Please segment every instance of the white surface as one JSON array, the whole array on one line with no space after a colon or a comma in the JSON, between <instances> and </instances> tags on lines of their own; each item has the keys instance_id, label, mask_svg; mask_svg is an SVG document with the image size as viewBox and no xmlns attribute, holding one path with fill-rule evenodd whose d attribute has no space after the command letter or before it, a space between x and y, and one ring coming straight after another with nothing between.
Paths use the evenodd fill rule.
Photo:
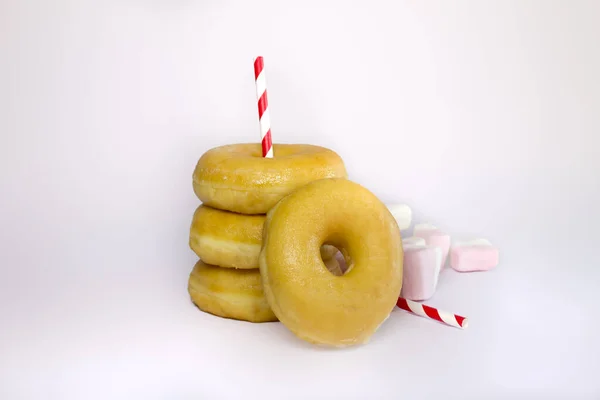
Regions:
<instances>
[{"instance_id":1,"label":"white surface","mask_svg":"<svg viewBox=\"0 0 600 400\"><path fill-rule=\"evenodd\" d=\"M599 1L494 1L312 1L294 2L252 1L128 0L82 1L2 0L0 10L0 399L207 399L335 398L412 399L599 398L598 284L600 272L597 255L600 198L599 115L600 94ZM432 305L470 317L467 331L448 328L396 311L368 346L344 351L319 350L297 341L280 324L252 325L209 317L190 305L185 284L195 258L187 246L187 231L196 203L191 187L191 174L197 158L211 146L259 138L252 62L257 54L265 55L274 141L316 143L336 149L346 161L350 175L386 201L410 204L416 223L427 219L456 237L486 237L501 249L501 265L493 272L463 275L444 270Z\"/></svg>"}]
</instances>

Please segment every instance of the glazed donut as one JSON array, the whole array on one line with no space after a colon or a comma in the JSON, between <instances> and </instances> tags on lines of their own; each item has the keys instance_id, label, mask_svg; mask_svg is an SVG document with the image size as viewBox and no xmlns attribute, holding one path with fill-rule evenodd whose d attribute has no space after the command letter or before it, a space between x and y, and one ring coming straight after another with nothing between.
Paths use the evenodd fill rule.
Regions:
<instances>
[{"instance_id":1,"label":"glazed donut","mask_svg":"<svg viewBox=\"0 0 600 400\"><path fill-rule=\"evenodd\" d=\"M393 216L381 201L364 187L345 179L324 179L312 182L288 195L268 212L264 230L264 238L260 258L260 270L266 298L274 313L282 323L298 337L312 343L340 347L365 343L388 317L397 302L402 286L403 252L399 228ZM342 276L334 276L325 269L318 249L324 243L336 246L344 255L348 268Z\"/></svg>"},{"instance_id":2,"label":"glazed donut","mask_svg":"<svg viewBox=\"0 0 600 400\"><path fill-rule=\"evenodd\" d=\"M222 268L207 264L199 260L194 267L190 275L188 283L188 291L193 302L200 309L211 314L222 317L253 322L263 322L278 321L265 299L259 270L238 270L227 268ZM342 275L339 264L334 257L324 263L332 274Z\"/></svg>"},{"instance_id":3,"label":"glazed donut","mask_svg":"<svg viewBox=\"0 0 600 400\"><path fill-rule=\"evenodd\" d=\"M188 283L188 291L193 302L200 309L211 314L226 318L256 322L263 322L278 321L273 313L264 296L260 273L256 270L239 270L228 268L223 268L207 264L200 260L195 265L190 275Z\"/></svg>"},{"instance_id":4,"label":"glazed donut","mask_svg":"<svg viewBox=\"0 0 600 400\"><path fill-rule=\"evenodd\" d=\"M217 147L205 152L198 161L193 174L193 189L198 198L206 205L219 209L245 214L264 214L282 198L295 189L315 180L323 178L347 178L346 169L340 156L333 151L319 146L299 144L273 144L274 158L265 158L261 157L261 145L257 143L252 144L236 144Z\"/></svg>"},{"instance_id":5,"label":"glazed donut","mask_svg":"<svg viewBox=\"0 0 600 400\"><path fill-rule=\"evenodd\" d=\"M258 269L259 265L258 260L262 242L262 232L264 223L267 215L244 215L215 209L201 204L195 211L190 229L189 242L190 248L206 263L223 267L246 269ZM331 246L323 246L321 253L322 259L327 260L333 257L338 250Z\"/></svg>"}]
</instances>

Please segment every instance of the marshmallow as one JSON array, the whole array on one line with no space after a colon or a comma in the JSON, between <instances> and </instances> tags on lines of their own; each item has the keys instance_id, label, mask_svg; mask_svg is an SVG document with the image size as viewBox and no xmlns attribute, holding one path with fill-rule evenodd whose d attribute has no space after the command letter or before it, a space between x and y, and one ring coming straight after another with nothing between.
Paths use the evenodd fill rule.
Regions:
<instances>
[{"instance_id":1,"label":"marshmallow","mask_svg":"<svg viewBox=\"0 0 600 400\"><path fill-rule=\"evenodd\" d=\"M470 241L456 242L452 247L450 261L451 267L457 271L462 272L484 271L489 270L497 266L499 262L499 250L495 247L486 239L475 239Z\"/></svg>"},{"instance_id":2,"label":"marshmallow","mask_svg":"<svg viewBox=\"0 0 600 400\"><path fill-rule=\"evenodd\" d=\"M417 233L421 234L425 234L435 232L439 232L439 229L435 226L429 223L419 223L421 224L416 224L413 229L413 235L418 237Z\"/></svg>"},{"instance_id":3,"label":"marshmallow","mask_svg":"<svg viewBox=\"0 0 600 400\"><path fill-rule=\"evenodd\" d=\"M345 273L348 268L345 258L342 252L340 251L338 251L335 255L335 257L338 262L341 274L342 275Z\"/></svg>"},{"instance_id":4,"label":"marshmallow","mask_svg":"<svg viewBox=\"0 0 600 400\"><path fill-rule=\"evenodd\" d=\"M442 267L445 266L450 247L450 236L442 232L435 226L428 223L421 224L416 224L413 231L414 236L423 238L428 246L433 246L440 247L442 251Z\"/></svg>"},{"instance_id":5,"label":"marshmallow","mask_svg":"<svg viewBox=\"0 0 600 400\"><path fill-rule=\"evenodd\" d=\"M453 249L454 247L471 246L490 246L492 245L490 241L486 239L480 238L476 239L475 239L464 241L457 241L452 245Z\"/></svg>"},{"instance_id":6,"label":"marshmallow","mask_svg":"<svg viewBox=\"0 0 600 400\"><path fill-rule=\"evenodd\" d=\"M409 228L411 224L412 216L412 210L408 205L404 204L392 204L387 206L390 212L396 220L400 230L404 230Z\"/></svg>"},{"instance_id":7,"label":"marshmallow","mask_svg":"<svg viewBox=\"0 0 600 400\"><path fill-rule=\"evenodd\" d=\"M417 301L427 300L435 293L442 264L442 249L438 247L419 244L407 244L404 247L403 282L401 296L406 299Z\"/></svg>"},{"instance_id":8,"label":"marshmallow","mask_svg":"<svg viewBox=\"0 0 600 400\"><path fill-rule=\"evenodd\" d=\"M424 239L420 237L413 236L406 238L402 239L403 248L404 247L413 245L421 246L425 246L426 244L425 239Z\"/></svg>"}]
</instances>

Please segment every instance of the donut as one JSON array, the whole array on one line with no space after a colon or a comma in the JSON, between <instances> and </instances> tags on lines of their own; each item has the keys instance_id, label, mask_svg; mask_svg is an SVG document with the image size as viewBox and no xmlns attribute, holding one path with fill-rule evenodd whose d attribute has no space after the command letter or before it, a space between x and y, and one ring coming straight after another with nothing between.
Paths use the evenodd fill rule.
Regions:
<instances>
[{"instance_id":1,"label":"donut","mask_svg":"<svg viewBox=\"0 0 600 400\"><path fill-rule=\"evenodd\" d=\"M324 147L304 144L273 144L274 158L265 158L261 157L261 145L257 143L250 144L237 144L220 146L209 150L200 157L193 173L193 188L196 195L204 204L215 208L245 214L264 214L286 195L309 182L324 178L346 178L347 174L343 161L337 153Z\"/></svg>"},{"instance_id":2,"label":"donut","mask_svg":"<svg viewBox=\"0 0 600 400\"><path fill-rule=\"evenodd\" d=\"M189 246L203 261L209 264L232 268L247 269L259 269L259 255L261 247L263 226L267 215L246 215L220 210L201 204L194 213L189 236ZM325 260L332 258L338 250L331 246L322 246L321 257Z\"/></svg>"},{"instance_id":3,"label":"donut","mask_svg":"<svg viewBox=\"0 0 600 400\"><path fill-rule=\"evenodd\" d=\"M372 193L358 184L345 179L324 179L309 183L285 197L267 213L259 262L265 296L275 315L297 337L315 344L342 347L366 343L384 321L388 318L398 299L402 287L403 255L400 230L393 216L385 205ZM339 277L329 273L321 260L319 249L322 244L333 245L341 251L347 264L347 271Z\"/></svg>"},{"instance_id":4,"label":"donut","mask_svg":"<svg viewBox=\"0 0 600 400\"><path fill-rule=\"evenodd\" d=\"M217 266L207 264L200 260L195 265L190 275L188 283L188 291L193 302L200 310L221 317L258 323L277 321L277 317L273 313L264 296L260 273L258 269L252 270L239 270L228 268L221 268ZM332 274L342 275L339 264L334 257L324 263Z\"/></svg>"},{"instance_id":5,"label":"donut","mask_svg":"<svg viewBox=\"0 0 600 400\"><path fill-rule=\"evenodd\" d=\"M190 275L188 283L188 291L193 302L201 310L214 315L227 318L252 322L269 322L277 320L265 298L259 270L239 270L228 268L221 268L217 266L206 264L200 259L195 265Z\"/></svg>"}]
</instances>

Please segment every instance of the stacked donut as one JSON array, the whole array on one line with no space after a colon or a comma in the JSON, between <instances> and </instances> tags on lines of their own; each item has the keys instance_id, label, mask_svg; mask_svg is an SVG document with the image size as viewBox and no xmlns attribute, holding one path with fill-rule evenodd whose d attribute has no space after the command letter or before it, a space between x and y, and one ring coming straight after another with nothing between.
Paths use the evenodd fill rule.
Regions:
<instances>
[{"instance_id":1,"label":"stacked donut","mask_svg":"<svg viewBox=\"0 0 600 400\"><path fill-rule=\"evenodd\" d=\"M202 310L218 316L255 322L279 321L298 337L310 343L340 347L366 343L395 307L401 289L403 253L398 224L386 206L370 191L348 179L343 161L335 152L319 146L274 144L274 158L262 158L259 144L239 144L218 147L207 151L199 160L193 175L194 191L202 203L195 212L190 231L190 246L200 258L190 275L188 289L193 302ZM335 256L344 260L343 270Z\"/></svg>"},{"instance_id":2,"label":"stacked donut","mask_svg":"<svg viewBox=\"0 0 600 400\"><path fill-rule=\"evenodd\" d=\"M325 178L347 178L344 162L335 152L319 146L274 144L274 158L262 158L260 144L237 144L217 147L206 152L200 157L193 174L193 187L196 195L202 203L194 213L190 230L189 245L199 258L190 275L188 289L192 300L201 310L217 316L253 322L266 322L278 320L265 298L259 266L259 256L263 242L263 229L267 217L266 213L283 198L297 189L313 181ZM320 254L325 266L334 275L343 275L341 268L335 256L337 249L333 246L324 244L320 248Z\"/></svg>"}]
</instances>

